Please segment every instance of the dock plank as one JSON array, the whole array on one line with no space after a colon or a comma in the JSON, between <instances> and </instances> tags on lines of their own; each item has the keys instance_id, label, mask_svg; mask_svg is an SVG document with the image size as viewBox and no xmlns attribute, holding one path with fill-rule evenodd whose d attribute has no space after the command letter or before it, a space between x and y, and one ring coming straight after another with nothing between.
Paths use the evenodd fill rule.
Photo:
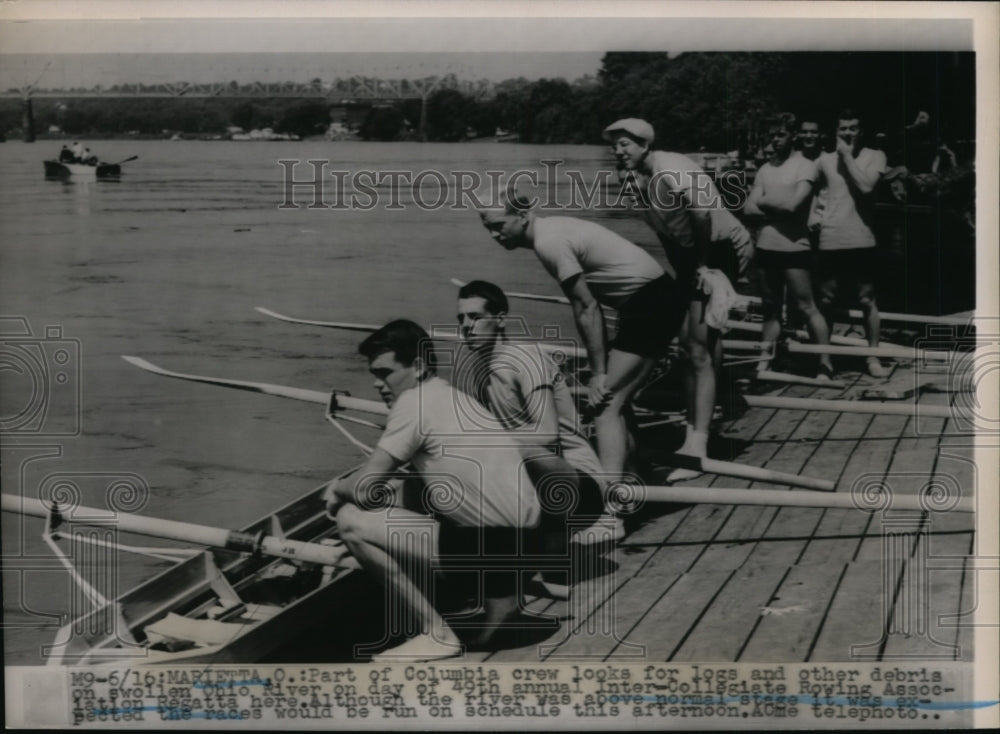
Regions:
<instances>
[{"instance_id":1,"label":"dock plank","mask_svg":"<svg viewBox=\"0 0 1000 734\"><path fill-rule=\"evenodd\" d=\"M829 605L848 564L831 563L823 564L797 565L791 568L762 610L761 615L745 646L737 655L736 660L776 662L805 662Z\"/></svg>"},{"instance_id":2,"label":"dock plank","mask_svg":"<svg viewBox=\"0 0 1000 734\"><path fill-rule=\"evenodd\" d=\"M779 565L753 566L743 568L731 578L705 612L694 628L670 659L674 661L733 661L746 642L758 618L790 569Z\"/></svg>"},{"instance_id":3,"label":"dock plank","mask_svg":"<svg viewBox=\"0 0 1000 734\"><path fill-rule=\"evenodd\" d=\"M832 427L828 439L850 436L856 440L845 442L824 441L817 453L825 453L828 446L830 456L843 457L844 463L838 477L838 492L850 492L853 484L869 474L873 478L884 477L898 441L898 433L890 440L868 440L875 437L884 437L885 426L874 417L843 413ZM832 509L824 512L811 541L803 554L801 563L847 563L854 559L867 528L873 520L872 514L851 509ZM820 462L833 461L833 458L822 458Z\"/></svg>"},{"instance_id":4,"label":"dock plank","mask_svg":"<svg viewBox=\"0 0 1000 734\"><path fill-rule=\"evenodd\" d=\"M884 658L917 657L921 659L955 659L961 656L954 616L961 613L963 583L968 571L962 568L962 558L971 551L972 533L958 535L921 535L915 555L926 554L927 569L934 569L934 559L947 557L956 561L958 568L927 571L925 584L918 574L909 573L905 575L895 605L905 604L910 608L905 610L894 609L896 619L906 622L905 628L891 628L884 652ZM932 545L937 547L941 555L930 553Z\"/></svg>"},{"instance_id":5,"label":"dock plank","mask_svg":"<svg viewBox=\"0 0 1000 734\"><path fill-rule=\"evenodd\" d=\"M735 575L735 571L712 571L702 570L697 573L684 573L654 604L635 627L628 632L627 640L645 645L645 659L652 661L667 661L729 581Z\"/></svg>"},{"instance_id":6,"label":"dock plank","mask_svg":"<svg viewBox=\"0 0 1000 734\"><path fill-rule=\"evenodd\" d=\"M835 594L829 608L823 619L815 644L808 658L809 661L849 661L862 659L862 655L877 658L886 625L888 611L883 596L883 566L880 560L867 560L849 563ZM895 577L888 579L890 587L895 584ZM853 646L864 649L851 650Z\"/></svg>"}]
</instances>

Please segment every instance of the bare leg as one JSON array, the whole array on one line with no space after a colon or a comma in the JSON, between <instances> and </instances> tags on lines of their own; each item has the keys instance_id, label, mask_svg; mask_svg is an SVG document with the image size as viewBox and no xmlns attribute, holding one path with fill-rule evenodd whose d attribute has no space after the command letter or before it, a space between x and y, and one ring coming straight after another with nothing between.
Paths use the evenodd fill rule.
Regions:
<instances>
[{"instance_id":1,"label":"bare leg","mask_svg":"<svg viewBox=\"0 0 1000 734\"><path fill-rule=\"evenodd\" d=\"M875 297L873 284L861 282L858 286L858 299L863 314L866 336L869 346L877 348L880 338L880 316ZM884 367L878 357L870 356L867 360L867 366L869 374L874 377L887 377L892 369Z\"/></svg>"},{"instance_id":2,"label":"bare leg","mask_svg":"<svg viewBox=\"0 0 1000 734\"><path fill-rule=\"evenodd\" d=\"M716 388L716 363L719 358L719 346L718 333L708 327L703 320L704 304L699 300L691 302L688 316L686 345L688 353L688 377L686 381L688 405L688 426L684 443L677 453L700 457L706 457L708 435L715 406ZM683 481L701 475L700 471L688 469L677 469L667 476L667 482Z\"/></svg>"},{"instance_id":3,"label":"bare leg","mask_svg":"<svg viewBox=\"0 0 1000 734\"><path fill-rule=\"evenodd\" d=\"M869 346L877 348L880 338L880 316L875 297L874 288L871 283L859 283L858 288L858 300L863 314L866 336Z\"/></svg>"},{"instance_id":4,"label":"bare leg","mask_svg":"<svg viewBox=\"0 0 1000 734\"><path fill-rule=\"evenodd\" d=\"M775 344L781 336L781 316L784 286L784 282L781 271L773 268L762 268L759 272L759 280L763 309L763 325L761 341L766 344ZM758 370L765 370L770 368L770 360L762 359L758 365Z\"/></svg>"},{"instance_id":5,"label":"bare leg","mask_svg":"<svg viewBox=\"0 0 1000 734\"><path fill-rule=\"evenodd\" d=\"M714 356L718 334L707 326L703 321L704 304L700 301L693 301L690 308L689 341L688 346L690 361L694 377L693 412L689 415L694 431L707 433L710 427L715 405L716 389L716 368Z\"/></svg>"},{"instance_id":6,"label":"bare leg","mask_svg":"<svg viewBox=\"0 0 1000 734\"><path fill-rule=\"evenodd\" d=\"M367 512L349 503L341 507L337 515L338 528L341 538L364 569L386 587L388 594L395 594L414 612L421 628L421 634L398 647L374 657L389 660L414 662L447 658L461 653L462 648L457 637L434 608L431 602L407 574L407 570L429 579L432 566L432 558L437 546L436 523L429 539L416 538L412 543L393 543L393 547L399 549L400 557L392 556L387 550L391 535L405 532L409 529L387 525L385 512ZM425 517L396 507L393 511L397 516Z\"/></svg>"},{"instance_id":7,"label":"bare leg","mask_svg":"<svg viewBox=\"0 0 1000 734\"><path fill-rule=\"evenodd\" d=\"M819 345L826 345L830 343L829 334L829 327L823 315L815 303L809 271L804 269L792 268L785 271L788 286L797 307L804 317L812 340ZM832 376L833 370L831 359L828 354L819 355L819 363L821 367L821 372Z\"/></svg>"},{"instance_id":8,"label":"bare leg","mask_svg":"<svg viewBox=\"0 0 1000 734\"><path fill-rule=\"evenodd\" d=\"M612 349L609 355L606 379L607 388L614 393L612 398L595 417L595 429L599 459L609 481L617 481L622 477L627 456L629 441L628 430L624 414L625 409L632 397L651 372L654 365L654 359Z\"/></svg>"}]
</instances>

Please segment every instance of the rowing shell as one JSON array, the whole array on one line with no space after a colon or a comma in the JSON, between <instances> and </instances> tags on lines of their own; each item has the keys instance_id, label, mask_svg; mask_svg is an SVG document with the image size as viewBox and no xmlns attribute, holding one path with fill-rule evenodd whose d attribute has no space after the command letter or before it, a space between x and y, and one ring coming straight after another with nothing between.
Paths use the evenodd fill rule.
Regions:
<instances>
[{"instance_id":1,"label":"rowing shell","mask_svg":"<svg viewBox=\"0 0 1000 734\"><path fill-rule=\"evenodd\" d=\"M93 538L117 538L118 531L134 532L209 545L112 600L96 599L94 610L79 615L57 632L54 644L46 648L49 665L106 664L112 662L164 665L253 662L287 645L301 631L328 622L330 611L342 596L352 594L350 576L358 564L335 537L336 527L325 514L325 485L320 486L239 531L235 531L81 507L61 507L62 520L101 528L98 532L59 532L75 544L83 542L129 550L114 541L97 541ZM48 517L51 528L55 527L50 508L37 500L4 494L2 510ZM296 579L276 598L274 579ZM340 475L347 478L355 469Z\"/></svg>"}]
</instances>

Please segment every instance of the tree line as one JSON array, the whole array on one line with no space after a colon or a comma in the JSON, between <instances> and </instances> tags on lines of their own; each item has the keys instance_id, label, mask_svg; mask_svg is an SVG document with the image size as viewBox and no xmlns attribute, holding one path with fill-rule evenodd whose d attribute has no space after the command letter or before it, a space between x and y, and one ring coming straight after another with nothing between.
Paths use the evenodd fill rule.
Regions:
<instances>
[{"instance_id":1,"label":"tree line","mask_svg":"<svg viewBox=\"0 0 1000 734\"><path fill-rule=\"evenodd\" d=\"M180 133L197 136L224 135L228 127L264 128L305 137L324 134L331 122L344 122L365 140L423 139L446 142L494 135L498 128L523 143L600 143L603 126L620 117L641 117L654 124L660 144L680 150L747 150L760 142L769 117L784 110L817 119L829 129L838 110L849 106L864 118L867 131L894 134L911 122L919 109L928 112L939 136L953 140L974 138L975 97L974 54L968 53L913 52L745 53L658 53L608 52L597 74L569 82L563 79L509 79L495 85L495 96L481 100L451 89L431 93L423 110L419 99L368 107L343 107L324 100L308 99L170 98L34 99L35 130L44 134L51 124L70 136ZM21 103L15 99L0 102L0 129L16 136L21 124Z\"/></svg>"}]
</instances>

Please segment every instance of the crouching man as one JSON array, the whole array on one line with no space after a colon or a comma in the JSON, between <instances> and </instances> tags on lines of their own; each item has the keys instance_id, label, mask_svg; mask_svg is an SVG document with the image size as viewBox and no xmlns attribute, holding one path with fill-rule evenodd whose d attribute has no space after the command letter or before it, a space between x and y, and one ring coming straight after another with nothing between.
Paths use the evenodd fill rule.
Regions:
<instances>
[{"instance_id":1,"label":"crouching man","mask_svg":"<svg viewBox=\"0 0 1000 734\"><path fill-rule=\"evenodd\" d=\"M446 560L460 558L478 569L494 566L496 559L515 567L521 550L531 546L531 531L539 524L540 510L536 493L525 471L518 448L500 426L482 426L482 415L475 416L479 430L471 431L466 423L470 398L457 392L436 374L433 346L426 332L412 321L396 320L375 331L360 344L359 352L367 358L376 389L390 410L386 428L364 467L348 479L330 483L328 511L336 516L340 536L360 564L386 587L387 593L413 611L421 632L397 647L374 656L375 661L420 662L461 655L461 642L430 601L430 579ZM506 582L486 589L486 619L480 640L485 641L494 630L519 611L515 572L497 575ZM424 491L413 497L413 482L399 483L401 467L408 462L423 481ZM371 511L371 498L383 494L391 486L397 494L389 510ZM406 537L424 531L422 537ZM431 539L425 542L428 525Z\"/></svg>"}]
</instances>

